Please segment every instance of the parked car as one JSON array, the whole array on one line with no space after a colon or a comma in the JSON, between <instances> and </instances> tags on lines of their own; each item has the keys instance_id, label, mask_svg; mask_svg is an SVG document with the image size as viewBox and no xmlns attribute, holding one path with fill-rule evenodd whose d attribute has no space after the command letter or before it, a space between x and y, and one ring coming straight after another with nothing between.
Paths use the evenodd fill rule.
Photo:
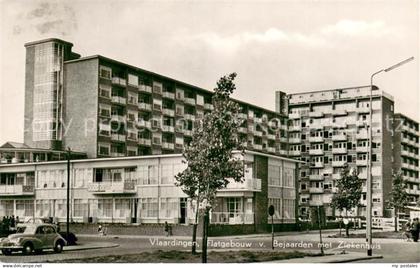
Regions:
<instances>
[{"instance_id":1,"label":"parked car","mask_svg":"<svg viewBox=\"0 0 420 268\"><path fill-rule=\"evenodd\" d=\"M65 239L58 233L55 226L51 224L28 224L23 227L19 228L17 233L9 235L7 238L0 239L0 249L4 255L9 255L15 251L21 251L25 254L31 254L34 252L38 253L45 249L53 249L57 253L62 252L63 248L67 243Z\"/></svg>"},{"instance_id":2,"label":"parked car","mask_svg":"<svg viewBox=\"0 0 420 268\"><path fill-rule=\"evenodd\" d=\"M53 224L55 227L58 233L67 241L67 245L77 245L77 240L78 240L75 234L71 232L70 231L68 236L67 238L67 233L64 231L60 230L60 227L58 223L54 223L52 217L36 218L29 217L25 219L24 223L17 225L21 227L22 227L29 223L33 224L34 223L44 223Z\"/></svg>"}]
</instances>

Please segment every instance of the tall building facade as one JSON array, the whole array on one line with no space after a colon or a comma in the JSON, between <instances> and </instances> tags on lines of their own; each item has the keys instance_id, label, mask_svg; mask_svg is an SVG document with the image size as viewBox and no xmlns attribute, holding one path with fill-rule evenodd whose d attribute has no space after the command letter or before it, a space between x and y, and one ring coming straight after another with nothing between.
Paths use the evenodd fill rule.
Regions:
<instances>
[{"instance_id":1,"label":"tall building facade","mask_svg":"<svg viewBox=\"0 0 420 268\"><path fill-rule=\"evenodd\" d=\"M62 147L63 119L64 91L63 87L64 79L64 61L79 58L78 54L71 52L72 44L58 39L48 39L40 42L33 42L25 44L26 50L25 83L25 131L24 135L25 143L31 147L38 148L60 150Z\"/></svg>"},{"instance_id":2,"label":"tall building facade","mask_svg":"<svg viewBox=\"0 0 420 268\"><path fill-rule=\"evenodd\" d=\"M212 92L204 89L101 56L80 57L71 51L72 44L61 40L49 39L26 44L27 54L26 77L25 116L26 127L25 143L33 147L64 149L68 147L76 151L86 152L89 158L102 157L115 157L175 153L180 153L185 143L190 142L195 120L200 118L207 112L212 110ZM240 137L245 141L247 149L283 156L287 156L287 114L271 111L243 102L237 101L242 109L240 116L244 122L239 129ZM42 129L35 124L43 121Z\"/></svg>"},{"instance_id":3,"label":"tall building facade","mask_svg":"<svg viewBox=\"0 0 420 268\"><path fill-rule=\"evenodd\" d=\"M352 215L365 215L366 197L366 187L369 140L368 134L369 118L369 101L370 87L357 87L293 94L288 94L289 122L289 156L303 161L300 171L300 215L307 215L311 206L324 206L327 215L335 215L335 211L330 207L331 198L336 190L336 182L340 177L340 173L344 166L348 165L351 169L356 169L363 182L362 206L357 209ZM394 114L394 106L393 97L375 87L373 91L372 142L373 210L373 216L384 216L386 211L386 203L392 184L392 171L393 161L392 157L393 129L392 119Z\"/></svg>"},{"instance_id":4,"label":"tall building facade","mask_svg":"<svg viewBox=\"0 0 420 268\"><path fill-rule=\"evenodd\" d=\"M415 204L420 201L420 190L419 167L419 123L416 121L402 114L398 113L394 115L394 134L393 145L394 153L393 157L394 161L394 171L401 171L403 177L407 184L407 191L410 197L410 203Z\"/></svg>"}]
</instances>

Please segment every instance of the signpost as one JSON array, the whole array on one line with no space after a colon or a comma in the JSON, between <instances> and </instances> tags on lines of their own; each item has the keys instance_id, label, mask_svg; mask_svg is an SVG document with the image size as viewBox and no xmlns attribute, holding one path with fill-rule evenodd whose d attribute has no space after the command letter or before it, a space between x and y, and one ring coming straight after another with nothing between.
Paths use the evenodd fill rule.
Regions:
<instances>
[{"instance_id":1,"label":"signpost","mask_svg":"<svg viewBox=\"0 0 420 268\"><path fill-rule=\"evenodd\" d=\"M274 223L273 216L275 212L275 209L273 205L270 205L268 210L268 214L271 216L272 238L272 248L274 251Z\"/></svg>"}]
</instances>

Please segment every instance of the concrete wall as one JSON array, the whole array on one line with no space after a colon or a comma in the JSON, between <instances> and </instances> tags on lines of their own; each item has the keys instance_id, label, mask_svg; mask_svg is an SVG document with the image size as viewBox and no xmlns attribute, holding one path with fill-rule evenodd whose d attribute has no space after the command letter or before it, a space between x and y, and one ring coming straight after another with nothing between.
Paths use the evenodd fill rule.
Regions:
<instances>
[{"instance_id":1,"label":"concrete wall","mask_svg":"<svg viewBox=\"0 0 420 268\"><path fill-rule=\"evenodd\" d=\"M383 216L389 216L385 208L386 206L386 202L390 197L390 193L392 189L393 156L393 147L392 149L393 138L392 134L393 130L392 119L394 115L393 109L394 103L386 98L382 98L382 143L381 145L382 153L381 157L382 161L382 192L383 196L382 199L383 212Z\"/></svg>"},{"instance_id":2,"label":"concrete wall","mask_svg":"<svg viewBox=\"0 0 420 268\"><path fill-rule=\"evenodd\" d=\"M97 135L98 95L98 59L93 59L64 64L64 82L65 94L64 98L65 122L65 126L63 138L65 148L70 147L72 150L86 152L89 159L97 156Z\"/></svg>"}]
</instances>

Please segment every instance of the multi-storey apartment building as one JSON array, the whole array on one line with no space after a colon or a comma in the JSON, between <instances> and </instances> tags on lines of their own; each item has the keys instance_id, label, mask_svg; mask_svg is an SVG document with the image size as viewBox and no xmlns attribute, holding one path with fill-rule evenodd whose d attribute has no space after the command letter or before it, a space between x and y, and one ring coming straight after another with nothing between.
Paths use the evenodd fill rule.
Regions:
<instances>
[{"instance_id":1,"label":"multi-storey apartment building","mask_svg":"<svg viewBox=\"0 0 420 268\"><path fill-rule=\"evenodd\" d=\"M190 142L195 119L201 118L204 114L212 109L212 92L176 80L98 55L86 57L82 57L71 51L72 44L58 39L47 39L26 44L26 85L25 108L25 143L32 147L51 149L65 149L69 146L72 150L86 152L89 158L102 157L115 157L175 153L181 153L184 144ZM243 102L238 101L242 110L240 117L245 120L239 129L240 135L249 149L283 156L287 155L287 114L278 113Z\"/></svg>"},{"instance_id":2,"label":"multi-storey apartment building","mask_svg":"<svg viewBox=\"0 0 420 268\"><path fill-rule=\"evenodd\" d=\"M410 196L410 203L416 204L420 199L419 159L419 124L414 120L404 115L398 113L394 115L394 128L393 145L394 153L393 157L394 161L394 171L401 171L407 184L407 191Z\"/></svg>"},{"instance_id":3,"label":"multi-storey apartment building","mask_svg":"<svg viewBox=\"0 0 420 268\"><path fill-rule=\"evenodd\" d=\"M289 117L289 156L299 159L306 163L300 168L300 211L302 215L308 214L309 206L324 206L327 216L336 214L329 205L333 194L336 189L336 180L340 178L340 172L345 165L358 170L359 178L363 180L363 193L361 204L366 206L366 187L368 156L368 149L369 101L370 87L356 87L330 90L292 94L288 95ZM373 205L373 216L384 216L386 201L392 185L392 122L394 105L392 97L375 87L373 91L372 147ZM365 206L356 210L353 215L365 215Z\"/></svg>"},{"instance_id":4,"label":"multi-storey apartment building","mask_svg":"<svg viewBox=\"0 0 420 268\"><path fill-rule=\"evenodd\" d=\"M70 170L70 214L73 222L140 223L170 223L189 224L194 222L195 216L194 209L195 203L190 201L179 187L175 186L175 175L186 167L181 155L177 154L162 155L72 160ZM226 189L220 190L217 194L217 205L211 212L211 224L233 225L252 231L265 231L268 219L267 207L272 204L276 207L275 224L290 224L295 223L297 213L296 190L298 161L272 155L248 151L243 155L245 174L243 183L229 183ZM0 217L7 215L17 215L20 219L31 218L54 217L58 222L66 221L67 161L50 161L38 163L23 163L0 165Z\"/></svg>"}]
</instances>

